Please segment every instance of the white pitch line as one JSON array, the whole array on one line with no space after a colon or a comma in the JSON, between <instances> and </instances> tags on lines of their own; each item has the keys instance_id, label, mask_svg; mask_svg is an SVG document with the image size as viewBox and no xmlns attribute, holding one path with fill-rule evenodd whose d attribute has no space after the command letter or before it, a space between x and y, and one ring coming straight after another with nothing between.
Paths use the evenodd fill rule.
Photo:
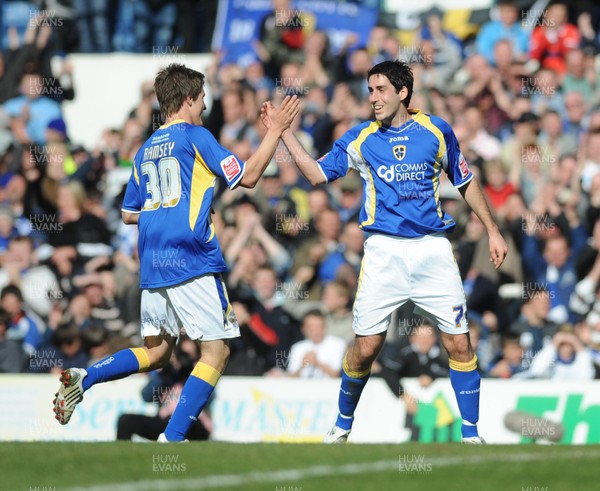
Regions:
<instances>
[{"instance_id":1,"label":"white pitch line","mask_svg":"<svg viewBox=\"0 0 600 491\"><path fill-rule=\"evenodd\" d=\"M326 465L277 470L257 471L239 474L226 474L184 479L164 479L137 481L128 483L116 483L70 488L65 491L113 491L117 489L121 491L170 491L175 487L179 489L199 490L240 486L250 483L287 482L310 478L340 475L354 475L372 472L395 470L399 468L399 459L361 463L346 464L338 466L330 466ZM574 452L565 454L554 454L550 453L532 454L527 453L507 455L488 454L484 456L424 458L423 462L415 462L415 464L431 464L432 468L441 467L449 467L457 465L476 464L492 460L496 462L516 462L546 460L553 457L563 459L596 458L600 457L600 450L579 450Z\"/></svg>"}]
</instances>

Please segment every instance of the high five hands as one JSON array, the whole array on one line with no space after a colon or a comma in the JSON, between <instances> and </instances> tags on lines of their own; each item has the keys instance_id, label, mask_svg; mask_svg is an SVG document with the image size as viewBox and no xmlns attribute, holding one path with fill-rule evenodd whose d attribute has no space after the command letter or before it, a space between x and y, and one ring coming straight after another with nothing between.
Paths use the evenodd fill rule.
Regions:
<instances>
[{"instance_id":1,"label":"high five hands","mask_svg":"<svg viewBox=\"0 0 600 491\"><path fill-rule=\"evenodd\" d=\"M261 107L260 117L262 122L267 129L274 127L282 132L289 128L293 120L299 112L300 108L300 99L295 95L291 96L286 96L283 100L279 108L275 108L271 101L264 102Z\"/></svg>"}]
</instances>

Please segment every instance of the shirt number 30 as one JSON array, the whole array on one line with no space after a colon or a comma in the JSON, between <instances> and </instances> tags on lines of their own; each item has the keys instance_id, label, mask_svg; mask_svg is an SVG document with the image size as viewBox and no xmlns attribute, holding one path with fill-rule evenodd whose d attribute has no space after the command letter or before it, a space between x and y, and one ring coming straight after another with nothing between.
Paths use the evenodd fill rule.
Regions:
<instances>
[{"instance_id":1,"label":"shirt number 30","mask_svg":"<svg viewBox=\"0 0 600 491\"><path fill-rule=\"evenodd\" d=\"M146 189L147 193L147 197L142 210L150 211L158 209L162 205L163 208L174 207L179 203L182 188L180 170L180 165L177 159L173 157L165 157L158 161L157 165L151 161L144 162L141 166L141 171L143 175L147 176Z\"/></svg>"}]
</instances>

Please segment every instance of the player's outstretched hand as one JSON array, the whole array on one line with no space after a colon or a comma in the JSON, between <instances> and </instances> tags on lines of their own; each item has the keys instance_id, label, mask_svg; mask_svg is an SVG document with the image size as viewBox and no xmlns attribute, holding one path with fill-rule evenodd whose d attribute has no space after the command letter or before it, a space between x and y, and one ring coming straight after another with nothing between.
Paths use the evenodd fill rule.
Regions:
<instances>
[{"instance_id":1,"label":"player's outstretched hand","mask_svg":"<svg viewBox=\"0 0 600 491\"><path fill-rule=\"evenodd\" d=\"M279 108L275 108L270 101L263 103L260 116L263 123L267 128L274 128L281 131L282 134L290 125L300 110L300 102L298 97L294 95L295 96L286 96Z\"/></svg>"},{"instance_id":2,"label":"player's outstretched hand","mask_svg":"<svg viewBox=\"0 0 600 491\"><path fill-rule=\"evenodd\" d=\"M506 256L508 251L508 247L503 237L499 231L494 231L496 232L491 233L489 237L490 261L494 263L495 269L498 269L502 264Z\"/></svg>"}]
</instances>

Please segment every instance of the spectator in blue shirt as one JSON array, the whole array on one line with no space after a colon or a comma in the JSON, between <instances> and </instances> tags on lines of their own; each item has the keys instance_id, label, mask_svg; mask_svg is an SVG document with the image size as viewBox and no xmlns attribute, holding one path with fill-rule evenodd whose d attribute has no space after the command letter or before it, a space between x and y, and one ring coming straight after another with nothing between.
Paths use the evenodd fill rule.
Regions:
<instances>
[{"instance_id":1,"label":"spectator in blue shirt","mask_svg":"<svg viewBox=\"0 0 600 491\"><path fill-rule=\"evenodd\" d=\"M21 95L8 100L4 106L5 112L11 117L11 130L19 142L23 144L30 142L42 145L46 143L46 129L51 121L61 118L61 109L58 103L46 96L46 88L42 76L38 73L24 73L21 79L20 90Z\"/></svg>"},{"instance_id":2,"label":"spectator in blue shirt","mask_svg":"<svg viewBox=\"0 0 600 491\"><path fill-rule=\"evenodd\" d=\"M33 313L25 310L22 293L18 287L13 285L8 285L0 292L0 300L1 306L11 317L9 324L7 334L7 339L21 340L23 343L23 348L26 353L30 354L34 353L42 341L42 334L45 327L40 319Z\"/></svg>"},{"instance_id":3,"label":"spectator in blue shirt","mask_svg":"<svg viewBox=\"0 0 600 491\"><path fill-rule=\"evenodd\" d=\"M573 313L568 310L570 296L574 291L577 280L575 261L581 251L585 245L587 236L584 228L579 224L570 226L570 237L568 238L561 233L555 233L544 238L538 238L535 234L536 227L528 225L522 238L522 256L524 269L535 283L544 287L549 293L551 307L548 319L558 323L572 322L576 320ZM558 226L552 226L548 232L558 232Z\"/></svg>"},{"instance_id":4,"label":"spectator in blue shirt","mask_svg":"<svg viewBox=\"0 0 600 491\"><path fill-rule=\"evenodd\" d=\"M498 20L492 20L484 24L477 36L476 41L476 47L478 52L484 56L490 64L494 65L494 47L497 42L504 39L512 40L513 46L513 51L517 58L524 58L528 52L529 35L519 21L518 14L518 8L516 4L513 0L499 0L498 5Z\"/></svg>"}]
</instances>

